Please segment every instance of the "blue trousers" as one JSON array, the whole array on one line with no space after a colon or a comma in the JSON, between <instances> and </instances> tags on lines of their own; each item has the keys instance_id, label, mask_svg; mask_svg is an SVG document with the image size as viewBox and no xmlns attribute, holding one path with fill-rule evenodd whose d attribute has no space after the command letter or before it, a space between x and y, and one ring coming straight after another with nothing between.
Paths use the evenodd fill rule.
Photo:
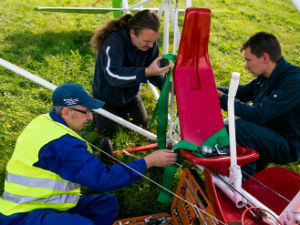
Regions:
<instances>
[{"instance_id":1,"label":"blue trousers","mask_svg":"<svg viewBox=\"0 0 300 225\"><path fill-rule=\"evenodd\" d=\"M259 153L260 157L258 161L249 164L243 167L242 170L252 176L254 173L258 172L266 167L268 163L286 164L297 160L297 154L296 150L291 148L287 139L275 131L266 127L256 124L250 122L242 119L235 120L236 128L236 140L238 144L242 146L251 148L255 150Z\"/></svg>"},{"instance_id":2,"label":"blue trousers","mask_svg":"<svg viewBox=\"0 0 300 225\"><path fill-rule=\"evenodd\" d=\"M14 214L10 216L5 216L0 213L0 224L3 225L110 225L116 220L118 213L118 204L117 200L113 195L107 194L93 194L95 195L82 196L75 207L67 211L63 212L58 211L51 209L40 209L32 211L28 213L20 213Z\"/></svg>"}]
</instances>

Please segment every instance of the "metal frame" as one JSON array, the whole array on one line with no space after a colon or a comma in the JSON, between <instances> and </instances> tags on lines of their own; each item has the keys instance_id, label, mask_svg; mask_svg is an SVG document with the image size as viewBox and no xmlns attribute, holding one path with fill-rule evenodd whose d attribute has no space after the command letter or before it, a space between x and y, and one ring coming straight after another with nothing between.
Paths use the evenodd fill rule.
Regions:
<instances>
[{"instance_id":1,"label":"metal frame","mask_svg":"<svg viewBox=\"0 0 300 225\"><path fill-rule=\"evenodd\" d=\"M32 81L53 91L57 86L33 74L9 62L1 58L0 59L0 65L28 79L32 80ZM146 137L151 140L155 140L157 139L156 135L134 124L127 121L120 117L116 116L113 114L101 108L93 110L103 116L108 118L132 130Z\"/></svg>"},{"instance_id":2,"label":"metal frame","mask_svg":"<svg viewBox=\"0 0 300 225\"><path fill-rule=\"evenodd\" d=\"M213 174L212 176L215 184L239 207L245 207L245 202L240 194L240 193L256 205L268 211L284 224L300 224L300 190L289 204L279 216L247 192L241 188L241 172L239 167L236 162L235 142L234 119L234 109L229 110L229 123L230 137L231 164L229 177L224 177L221 179ZM159 12L160 17L164 11L164 53L168 53L168 48L169 38L169 20L169 16L171 19L172 25L175 32L174 51L175 53L179 42L179 34L177 22L177 8L174 13L172 4L172 0L162 0ZM51 90L53 90L57 87L51 83L28 72L12 64L5 60L0 58L0 65L21 75ZM94 111L114 121L135 131L152 140L156 140L156 135L153 134L133 124L102 109L97 109ZM234 99L236 90L233 86L233 91L234 95L229 93L229 98L228 107L232 109L232 99ZM126 6L126 12L134 7L141 6L145 3L151 0L145 0L131 7ZM296 0L290 0L299 12L300 12L300 1ZM233 74L233 85L238 84L239 74ZM238 191L233 191L229 189L223 180L233 185L233 187ZM271 216L266 219L273 224L277 224ZM186 7L191 7L191 0L186 0ZM108 10L124 10L122 9L107 9ZM96 9L93 13L97 10L101 11L105 9ZM203 169L200 165L198 168ZM127 0L122 1L126 1L124 5L126 5ZM41 6L38 10L42 10Z\"/></svg>"},{"instance_id":3,"label":"metal frame","mask_svg":"<svg viewBox=\"0 0 300 225\"><path fill-rule=\"evenodd\" d=\"M158 16L160 17L164 16L163 47L163 54L168 54L169 50L169 33L170 28L169 24L171 18L171 23L174 33L173 54L176 54L179 45L180 39L179 29L178 24L178 11L183 12L186 10L178 9L178 0L176 0L176 9L173 8L173 0L162 0L159 8L148 8L151 10L158 10ZM104 8L82 7L36 7L35 9L40 11L61 12L68 12L75 13L73 12L94 13L105 13L113 11L123 11L124 14L128 13L132 10L139 10L146 9L142 6L152 0L143 0L131 6L128 6L128 0L122 0L122 8ZM118 123L143 135L151 140L155 140L158 138L153 134L109 112L103 109L96 109L94 111ZM170 128L167 136L168 142L174 144L175 140L179 141L178 140L179 136L175 133L173 129L179 124L177 118L173 124L173 114L174 100L173 102L174 94L174 87L172 83L171 110L171 117L169 114L169 122ZM159 94L155 86L148 82L149 85L156 99L158 100ZM185 4L186 8L192 6L192 0L185 0ZM22 73L16 72L20 74L20 75L24 74L24 69ZM20 67L18 70L19 71L23 70Z\"/></svg>"}]
</instances>

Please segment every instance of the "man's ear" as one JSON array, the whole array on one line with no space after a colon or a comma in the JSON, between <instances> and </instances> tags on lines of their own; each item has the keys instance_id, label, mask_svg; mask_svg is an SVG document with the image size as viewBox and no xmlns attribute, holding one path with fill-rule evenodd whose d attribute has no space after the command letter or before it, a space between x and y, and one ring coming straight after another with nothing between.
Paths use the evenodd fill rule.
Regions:
<instances>
[{"instance_id":1,"label":"man's ear","mask_svg":"<svg viewBox=\"0 0 300 225\"><path fill-rule=\"evenodd\" d=\"M61 112L61 117L64 118L68 118L71 112L67 107L64 107Z\"/></svg>"},{"instance_id":2,"label":"man's ear","mask_svg":"<svg viewBox=\"0 0 300 225\"><path fill-rule=\"evenodd\" d=\"M64 107L61 112L61 116L64 121L66 122L69 127L71 127L71 126L72 122L71 124L72 118L72 114L73 110L72 112L68 107Z\"/></svg>"},{"instance_id":3,"label":"man's ear","mask_svg":"<svg viewBox=\"0 0 300 225\"><path fill-rule=\"evenodd\" d=\"M129 33L131 38L132 38L136 36L134 30L132 29L131 28Z\"/></svg>"},{"instance_id":4,"label":"man's ear","mask_svg":"<svg viewBox=\"0 0 300 225\"><path fill-rule=\"evenodd\" d=\"M263 56L262 56L264 60L264 63L269 63L270 62L270 58L269 54L265 52L264 54L263 52Z\"/></svg>"}]
</instances>

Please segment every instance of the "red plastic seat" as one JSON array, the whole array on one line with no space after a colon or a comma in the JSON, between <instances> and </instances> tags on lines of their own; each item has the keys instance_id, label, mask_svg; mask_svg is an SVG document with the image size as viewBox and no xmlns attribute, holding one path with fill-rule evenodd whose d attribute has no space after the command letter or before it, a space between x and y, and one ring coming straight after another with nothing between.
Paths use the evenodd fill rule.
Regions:
<instances>
[{"instance_id":1,"label":"red plastic seat","mask_svg":"<svg viewBox=\"0 0 300 225\"><path fill-rule=\"evenodd\" d=\"M187 150L183 150L182 149L181 154L192 163L197 164L210 169L216 173L219 173L225 176L228 176L229 174L230 160L230 156L222 156L207 158L201 158L194 155L189 151ZM237 161L238 165L242 166L247 164L259 158L259 154L255 151L253 149L247 148L241 146L237 146Z\"/></svg>"},{"instance_id":2,"label":"red plastic seat","mask_svg":"<svg viewBox=\"0 0 300 225\"><path fill-rule=\"evenodd\" d=\"M190 142L199 146L208 138L224 127L215 81L208 54L208 48L211 13L209 9L202 9L190 8L186 10L185 18L180 45L178 52L177 60L174 69L174 79L180 124L181 136L182 140ZM229 157L199 158L186 151L182 151L182 155L192 162L198 164L208 167L216 172L220 172L224 175L228 173L228 167L230 163ZM238 147L238 163L242 165L258 159L258 155L254 150Z\"/></svg>"},{"instance_id":3,"label":"red plastic seat","mask_svg":"<svg viewBox=\"0 0 300 225\"><path fill-rule=\"evenodd\" d=\"M300 189L300 175L293 171L283 168L273 167L275 168L269 168L258 173L252 177L256 179L263 184L261 184L250 178L242 185L243 189L248 192L278 215L280 215L283 210L298 192ZM209 170L205 169L204 171L206 190L210 201L214 209L216 217L224 223L229 225L231 221L232 222L240 221L243 213L245 209L238 209L232 201L221 191L214 185L211 174ZM246 218L248 224L257 224L252 221ZM279 194L289 201L286 201L278 195Z\"/></svg>"},{"instance_id":4,"label":"red plastic seat","mask_svg":"<svg viewBox=\"0 0 300 225\"><path fill-rule=\"evenodd\" d=\"M201 9L189 8L186 11L181 40L176 63L174 69L174 80L176 92L177 103L180 122L181 138L187 141L198 145L202 143L208 138L219 130L224 126L221 110L216 90L216 87L214 78L208 55L208 47L210 20L211 14L209 9Z\"/></svg>"},{"instance_id":5,"label":"red plastic seat","mask_svg":"<svg viewBox=\"0 0 300 225\"><path fill-rule=\"evenodd\" d=\"M276 167L272 168L268 168L252 176L266 186L264 186L252 179L248 179L247 181L243 183L243 188L246 190L269 208L279 215L288 204L288 201L282 198L278 195L271 191L270 189L274 191L284 197L290 201L300 190L300 175L293 171L283 168Z\"/></svg>"}]
</instances>

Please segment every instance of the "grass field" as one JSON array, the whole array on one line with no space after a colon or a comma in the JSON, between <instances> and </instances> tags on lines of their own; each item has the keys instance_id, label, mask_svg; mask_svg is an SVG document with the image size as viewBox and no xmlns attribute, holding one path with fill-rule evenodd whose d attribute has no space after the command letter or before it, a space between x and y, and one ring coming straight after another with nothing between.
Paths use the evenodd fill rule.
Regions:
<instances>
[{"instance_id":1,"label":"grass field","mask_svg":"<svg viewBox=\"0 0 300 225\"><path fill-rule=\"evenodd\" d=\"M96 55L91 49L88 43L95 29L112 18L112 14L72 14L39 12L32 9L36 6L76 6L87 7L94 1L88 0L21 0L0 0L0 57L56 85L68 82L78 82L91 92L91 83L93 76ZM198 0L193 2L193 7L210 8L212 12L209 52L211 62L216 79L217 85L228 85L230 76L233 71L242 72L241 83L247 83L254 77L244 69L244 63L239 49L249 36L259 31L267 31L275 34L281 43L284 57L293 64L300 66L300 15L288 0ZM51 104L51 91L44 88L12 72L0 67L0 147L1 151L0 166L0 193L2 193L5 170L5 166L13 151L15 142L19 134L28 123L39 114L48 112ZM127 188L114 192L119 197L120 205L120 218L147 214L169 210L170 204L160 204L155 201L159 189L154 185L144 179ZM121 149L150 143L147 139L125 128L119 127L118 132L113 141L115 149ZM146 87L141 91L148 114L151 116L155 103L150 90ZM93 130L93 125L91 122L81 134L84 138L97 145L100 135ZM160 183L163 169L153 168L147 176ZM285 166L300 173L299 162ZM103 0L97 5L101 7L111 7L111 1ZM125 162L133 159L120 155L119 159ZM182 15L179 19L179 24L182 29L183 19ZM160 2L156 0L152 3L158 7ZM184 7L184 2L180 2L180 7ZM93 190L84 189L89 194ZM130 1L131 5L138 1ZM162 40L160 39L159 44L161 48ZM140 158L146 153L140 153ZM154 128L150 131L155 132Z\"/></svg>"}]
</instances>

